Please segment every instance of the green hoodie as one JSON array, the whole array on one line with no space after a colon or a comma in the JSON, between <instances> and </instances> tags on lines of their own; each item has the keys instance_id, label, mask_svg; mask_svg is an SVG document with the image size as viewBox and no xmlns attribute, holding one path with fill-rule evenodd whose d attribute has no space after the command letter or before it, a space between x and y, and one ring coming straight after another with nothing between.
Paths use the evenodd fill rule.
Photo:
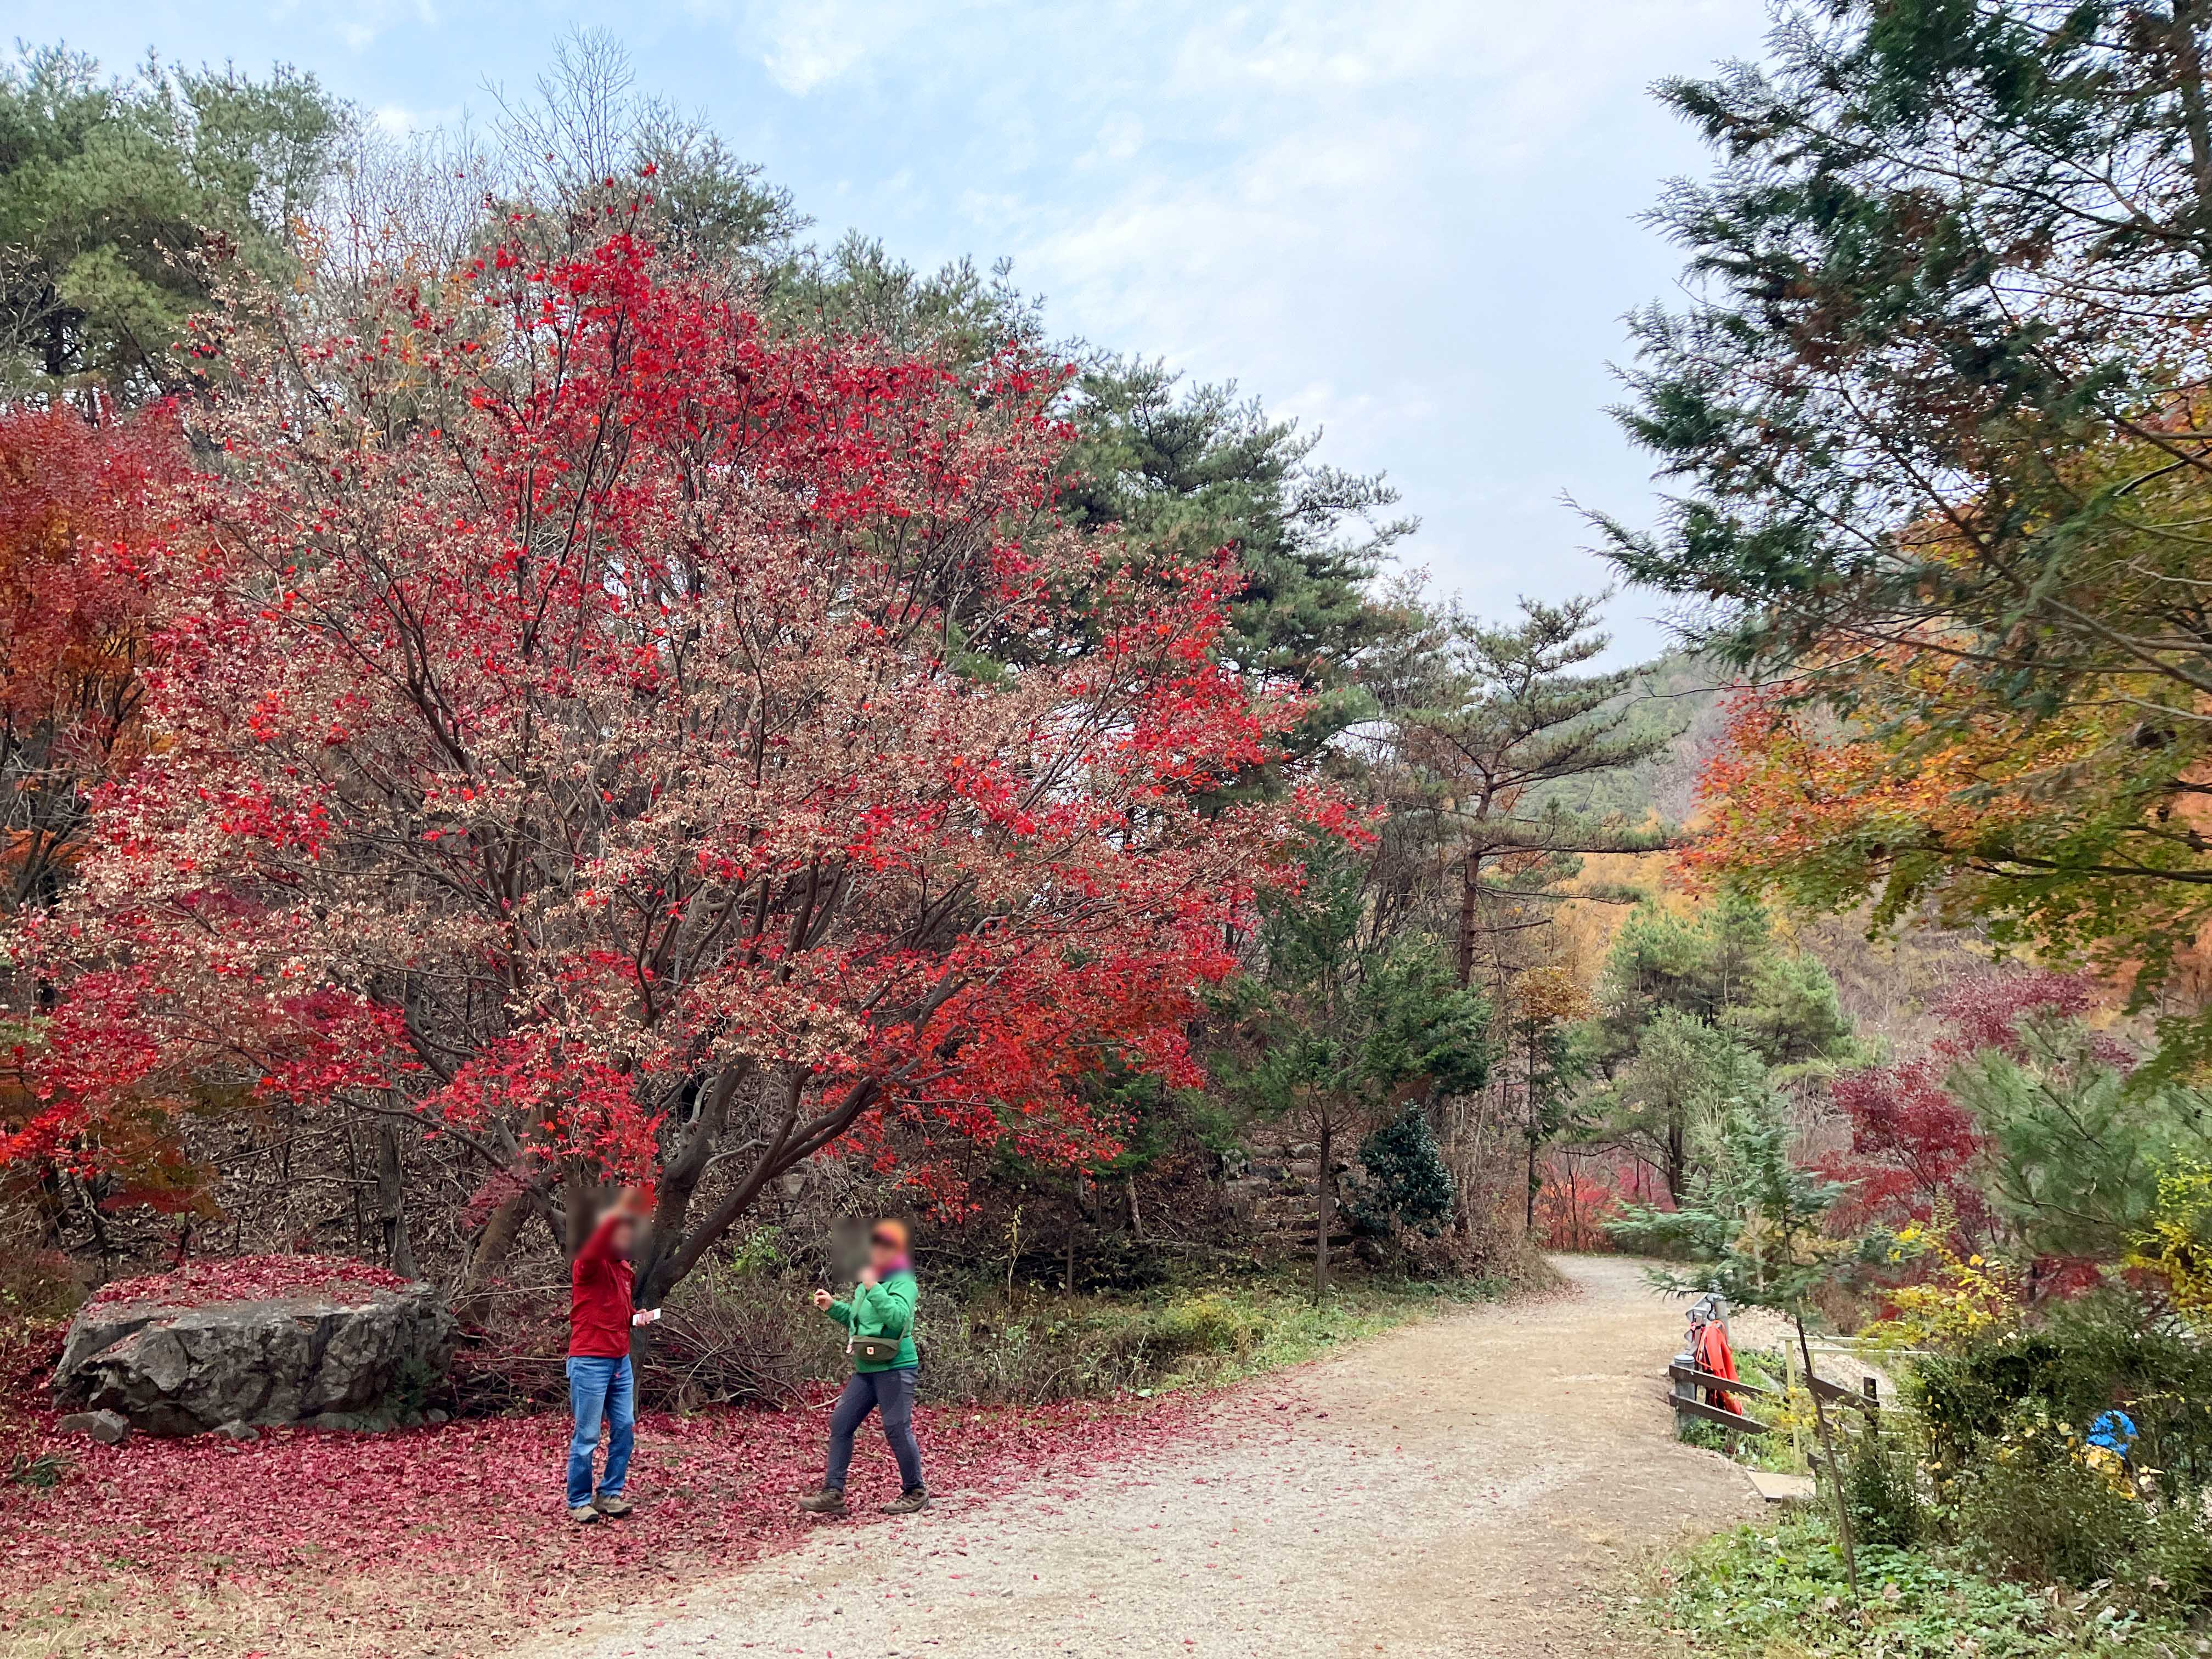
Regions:
<instances>
[{"instance_id":1,"label":"green hoodie","mask_svg":"<svg viewBox=\"0 0 2212 1659\"><path fill-rule=\"evenodd\" d=\"M900 1338L896 1357L888 1362L871 1363L855 1358L855 1370L866 1373L918 1366L919 1359L912 1334L918 1286L913 1273L901 1269L873 1286L856 1286L851 1304L833 1303L826 1310L830 1317L859 1338Z\"/></svg>"}]
</instances>

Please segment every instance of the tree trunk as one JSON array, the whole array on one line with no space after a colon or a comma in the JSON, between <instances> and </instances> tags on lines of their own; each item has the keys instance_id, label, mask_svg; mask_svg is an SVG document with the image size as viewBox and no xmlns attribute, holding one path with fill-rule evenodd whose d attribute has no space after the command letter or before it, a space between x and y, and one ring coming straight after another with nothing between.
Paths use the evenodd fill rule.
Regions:
<instances>
[{"instance_id":1,"label":"tree trunk","mask_svg":"<svg viewBox=\"0 0 2212 1659\"><path fill-rule=\"evenodd\" d=\"M379 1216L386 1261L392 1271L410 1280L420 1277L412 1251L405 1219L404 1173L399 1125L388 1118L378 1126L378 1173Z\"/></svg>"},{"instance_id":2,"label":"tree trunk","mask_svg":"<svg viewBox=\"0 0 2212 1659\"><path fill-rule=\"evenodd\" d=\"M636 1306L658 1308L668 1293L760 1199L770 1182L805 1161L846 1133L883 1091L882 1079L865 1079L853 1085L837 1103L804 1124L799 1121L806 1073L796 1072L788 1078L780 1126L767 1138L758 1159L706 1216L694 1222L689 1214L690 1192L677 1200L665 1184L651 1224L641 1242L635 1277Z\"/></svg>"},{"instance_id":3,"label":"tree trunk","mask_svg":"<svg viewBox=\"0 0 2212 1659\"><path fill-rule=\"evenodd\" d=\"M583 1158L573 1156L565 1159L562 1175L562 1209L568 1222L562 1242L565 1257L571 1263L590 1235L600 1212L605 1208L607 1198L605 1189L591 1178Z\"/></svg>"},{"instance_id":4,"label":"tree trunk","mask_svg":"<svg viewBox=\"0 0 2212 1659\"><path fill-rule=\"evenodd\" d=\"M342 1133L349 1190L353 1214L354 1249L356 1253L364 1252L368 1245L368 1227L362 1203L363 1182L350 1122L343 1127Z\"/></svg>"},{"instance_id":5,"label":"tree trunk","mask_svg":"<svg viewBox=\"0 0 2212 1659\"><path fill-rule=\"evenodd\" d=\"M455 1313L464 1319L473 1321L481 1319L491 1280L501 1272L533 1206L526 1194L512 1194L495 1206L470 1256L453 1297Z\"/></svg>"},{"instance_id":6,"label":"tree trunk","mask_svg":"<svg viewBox=\"0 0 2212 1659\"><path fill-rule=\"evenodd\" d=\"M652 1278L661 1259L672 1251L682 1237L690 1201L713 1160L713 1152L727 1122L731 1104L753 1074L750 1064L731 1066L699 1086L691 1115L673 1154L666 1159L661 1172L655 1205L637 1266L641 1288Z\"/></svg>"},{"instance_id":7,"label":"tree trunk","mask_svg":"<svg viewBox=\"0 0 2212 1659\"><path fill-rule=\"evenodd\" d=\"M1524 1234L1533 1236L1534 1227L1536 1202L1540 1188L1539 1143L1537 1136L1532 1125L1527 1141L1527 1186L1524 1222Z\"/></svg>"},{"instance_id":8,"label":"tree trunk","mask_svg":"<svg viewBox=\"0 0 2212 1659\"><path fill-rule=\"evenodd\" d=\"M1064 1293L1072 1297L1076 1289L1077 1253L1077 1237L1083 1214L1079 1195L1072 1193L1070 1201L1070 1214L1065 1245Z\"/></svg>"},{"instance_id":9,"label":"tree trunk","mask_svg":"<svg viewBox=\"0 0 2212 1659\"><path fill-rule=\"evenodd\" d=\"M1525 1033L1523 1047L1524 1069L1523 1083L1525 1118L1527 1127L1527 1186L1524 1236L1534 1235L1536 1204L1540 1189L1541 1176L1539 1155L1543 1134L1543 1121L1538 1102L1536 1079L1536 1045L1540 1035L1533 1025Z\"/></svg>"},{"instance_id":10,"label":"tree trunk","mask_svg":"<svg viewBox=\"0 0 2212 1659\"><path fill-rule=\"evenodd\" d=\"M1480 890L1480 866L1482 856L1480 850L1471 850L1465 855L1456 944L1456 972L1462 988L1470 987L1474 968L1475 939Z\"/></svg>"},{"instance_id":11,"label":"tree trunk","mask_svg":"<svg viewBox=\"0 0 2212 1659\"><path fill-rule=\"evenodd\" d=\"M1333 1175L1333 1121L1323 1115L1319 1126L1319 1153L1316 1181L1318 1222L1315 1260L1314 1291L1316 1305L1325 1302L1330 1287L1330 1237L1333 1231L1335 1198Z\"/></svg>"}]
</instances>

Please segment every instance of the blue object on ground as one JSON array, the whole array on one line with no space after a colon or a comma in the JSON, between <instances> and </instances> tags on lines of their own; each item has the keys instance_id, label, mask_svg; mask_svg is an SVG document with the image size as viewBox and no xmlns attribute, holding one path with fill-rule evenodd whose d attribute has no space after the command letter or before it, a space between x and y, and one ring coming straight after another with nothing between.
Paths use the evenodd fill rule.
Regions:
<instances>
[{"instance_id":1,"label":"blue object on ground","mask_svg":"<svg viewBox=\"0 0 2212 1659\"><path fill-rule=\"evenodd\" d=\"M2112 1451L2124 1457L2129 1454L2138 1434L2136 1427L2126 1413L2115 1410L2101 1413L2091 1423L2087 1443Z\"/></svg>"}]
</instances>

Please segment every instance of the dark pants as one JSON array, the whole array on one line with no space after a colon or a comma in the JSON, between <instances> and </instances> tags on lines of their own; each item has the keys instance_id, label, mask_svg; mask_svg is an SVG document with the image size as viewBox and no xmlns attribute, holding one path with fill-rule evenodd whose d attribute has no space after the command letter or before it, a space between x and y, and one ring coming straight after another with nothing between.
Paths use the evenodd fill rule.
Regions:
<instances>
[{"instance_id":1,"label":"dark pants","mask_svg":"<svg viewBox=\"0 0 2212 1659\"><path fill-rule=\"evenodd\" d=\"M896 1457L904 1491L921 1490L925 1486L918 1446L911 1425L918 1370L912 1366L873 1372L854 1372L849 1378L832 1415L826 1487L841 1492L845 1486L856 1432L871 1412L878 1412L884 1435Z\"/></svg>"}]
</instances>

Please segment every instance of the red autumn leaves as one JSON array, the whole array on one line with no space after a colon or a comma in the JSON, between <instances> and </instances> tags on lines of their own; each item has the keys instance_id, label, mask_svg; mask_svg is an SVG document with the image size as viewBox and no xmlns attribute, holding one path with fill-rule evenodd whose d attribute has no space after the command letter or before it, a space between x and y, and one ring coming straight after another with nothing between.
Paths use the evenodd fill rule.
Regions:
<instances>
[{"instance_id":1,"label":"red autumn leaves","mask_svg":"<svg viewBox=\"0 0 2212 1659\"><path fill-rule=\"evenodd\" d=\"M1114 1150L1089 1077L1131 1067L1188 1083L1196 990L1226 972L1253 887L1288 844L1271 809L1199 810L1206 791L1271 757L1295 705L1222 669L1213 651L1240 574L1226 559L1173 566L1060 525L1051 508L1066 432L1055 370L1010 358L963 374L852 340L778 335L617 235L586 258L548 268L488 262L453 283L373 291L356 315L236 362L204 425L223 445L222 471L192 477L139 560L166 598L139 675L144 753L99 784L77 878L21 945L56 1003L25 1063L33 1100L0 1156L106 1174L120 1146L185 1145L193 1120L240 1111L410 1115L465 1154L475 1215L547 1200L573 1178L650 1180L664 1163L723 1170L738 1196L693 1215L685 1180L665 1185L655 1231L689 1263L781 1169L842 1145L957 1204L962 1149L1014 1140L1028 1156L1088 1162Z\"/></svg>"},{"instance_id":2,"label":"red autumn leaves","mask_svg":"<svg viewBox=\"0 0 2212 1659\"><path fill-rule=\"evenodd\" d=\"M109 1281L91 1298L94 1306L151 1301L167 1308L187 1308L222 1302L324 1295L343 1285L394 1291L404 1288L409 1280L375 1265L344 1258L310 1255L199 1258L168 1272Z\"/></svg>"},{"instance_id":3,"label":"red autumn leaves","mask_svg":"<svg viewBox=\"0 0 2212 1659\"><path fill-rule=\"evenodd\" d=\"M329 1603L332 1585L387 1585L392 1627L418 1630L445 1593L496 1563L501 1596L520 1614L728 1567L798 1541L808 1524L790 1498L818 1480L827 1401L817 1398L806 1410L727 1413L643 1420L631 1487L641 1507L629 1523L578 1530L560 1510L556 1480L569 1425L557 1416L477 1421L380 1436L277 1432L242 1446L208 1436L183 1441L134 1439L113 1449L33 1431L0 1446L0 1459L58 1449L73 1461L54 1491L0 1483L0 1598L66 1579L75 1589L222 1583L316 1607ZM1038 1448L1051 1447L1051 1474L1060 1478L1186 1427L1187 1413L1173 1401L1134 1407L1075 1404L1040 1408L926 1408L916 1414L939 1492L983 1497L1036 1478ZM878 1437L862 1437L854 1484L890 1490L896 1480Z\"/></svg>"}]
</instances>

